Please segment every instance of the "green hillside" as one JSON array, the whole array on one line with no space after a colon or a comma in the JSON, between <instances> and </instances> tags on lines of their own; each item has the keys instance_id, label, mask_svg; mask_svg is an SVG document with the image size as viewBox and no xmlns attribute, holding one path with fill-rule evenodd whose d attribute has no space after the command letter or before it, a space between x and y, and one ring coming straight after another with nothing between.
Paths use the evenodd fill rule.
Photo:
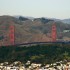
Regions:
<instances>
[{"instance_id":1,"label":"green hillside","mask_svg":"<svg viewBox=\"0 0 70 70\"><path fill-rule=\"evenodd\" d=\"M16 46L0 47L0 62L4 62L7 61L12 62L17 61L21 61L25 63L26 61L30 60L32 62L41 63L45 64L43 63L52 63L57 61L64 60L70 61L70 44L49 44L45 45L41 45L31 46L26 47Z\"/></svg>"}]
</instances>

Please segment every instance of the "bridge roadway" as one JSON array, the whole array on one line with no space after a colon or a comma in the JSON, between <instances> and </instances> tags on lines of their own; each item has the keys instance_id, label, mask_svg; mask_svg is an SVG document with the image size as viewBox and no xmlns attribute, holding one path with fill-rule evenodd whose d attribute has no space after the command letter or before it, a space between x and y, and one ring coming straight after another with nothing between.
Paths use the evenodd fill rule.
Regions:
<instances>
[{"instance_id":1,"label":"bridge roadway","mask_svg":"<svg viewBox=\"0 0 70 70\"><path fill-rule=\"evenodd\" d=\"M48 44L70 44L70 41L58 41L56 42L37 42L25 43L18 44L12 45L7 45L10 46L19 46L23 45L24 46L31 45L35 45Z\"/></svg>"}]
</instances>

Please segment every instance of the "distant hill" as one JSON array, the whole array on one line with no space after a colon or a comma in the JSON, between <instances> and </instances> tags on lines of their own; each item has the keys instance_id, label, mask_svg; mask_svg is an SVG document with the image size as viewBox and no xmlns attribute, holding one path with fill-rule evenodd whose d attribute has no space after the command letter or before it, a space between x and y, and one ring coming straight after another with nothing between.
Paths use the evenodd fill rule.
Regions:
<instances>
[{"instance_id":1,"label":"distant hill","mask_svg":"<svg viewBox=\"0 0 70 70\"><path fill-rule=\"evenodd\" d=\"M22 17L16 18L12 16L0 16L0 39L1 37L0 42L3 46L6 42L7 43L10 44L9 39L9 35L8 37L9 33L9 27L10 25L14 25L15 27L15 43L18 44L22 43L37 42L47 42L52 40L51 35L51 30L53 23L55 23L57 28L57 40L60 41L70 41L70 24L64 24L63 22L59 21L55 21L51 19L41 18L35 18L32 20L25 17ZM6 37L6 41L5 39Z\"/></svg>"},{"instance_id":2,"label":"distant hill","mask_svg":"<svg viewBox=\"0 0 70 70\"><path fill-rule=\"evenodd\" d=\"M62 20L63 24L64 23L70 24L70 19L66 19Z\"/></svg>"},{"instance_id":3,"label":"distant hill","mask_svg":"<svg viewBox=\"0 0 70 70\"><path fill-rule=\"evenodd\" d=\"M25 18L32 20L34 19L34 17L24 16L19 15L17 16L13 16L16 18L22 17Z\"/></svg>"}]
</instances>

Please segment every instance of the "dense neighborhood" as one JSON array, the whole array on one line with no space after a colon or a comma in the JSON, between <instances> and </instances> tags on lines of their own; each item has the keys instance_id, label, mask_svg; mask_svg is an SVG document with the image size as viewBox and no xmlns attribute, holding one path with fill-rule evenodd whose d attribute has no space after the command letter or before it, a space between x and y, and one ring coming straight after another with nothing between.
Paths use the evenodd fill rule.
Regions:
<instances>
[{"instance_id":1,"label":"dense neighborhood","mask_svg":"<svg viewBox=\"0 0 70 70\"><path fill-rule=\"evenodd\" d=\"M66 62L64 65L63 61L60 61L55 63L42 65L43 64L32 63L29 61L28 60L25 64L19 61L16 61L10 64L9 63L9 62L0 63L0 70L70 70L70 62Z\"/></svg>"}]
</instances>

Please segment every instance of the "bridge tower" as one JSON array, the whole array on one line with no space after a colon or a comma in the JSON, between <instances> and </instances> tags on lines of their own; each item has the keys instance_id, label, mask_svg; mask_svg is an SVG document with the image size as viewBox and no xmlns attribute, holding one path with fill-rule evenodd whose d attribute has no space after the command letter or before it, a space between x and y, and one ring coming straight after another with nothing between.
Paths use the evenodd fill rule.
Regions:
<instances>
[{"instance_id":1,"label":"bridge tower","mask_svg":"<svg viewBox=\"0 0 70 70\"><path fill-rule=\"evenodd\" d=\"M10 45L14 45L15 43L15 29L14 25L10 25L9 30L9 35Z\"/></svg>"},{"instance_id":2,"label":"bridge tower","mask_svg":"<svg viewBox=\"0 0 70 70\"><path fill-rule=\"evenodd\" d=\"M51 33L52 37L52 42L56 42L57 34L55 22L52 26L52 35Z\"/></svg>"}]
</instances>

